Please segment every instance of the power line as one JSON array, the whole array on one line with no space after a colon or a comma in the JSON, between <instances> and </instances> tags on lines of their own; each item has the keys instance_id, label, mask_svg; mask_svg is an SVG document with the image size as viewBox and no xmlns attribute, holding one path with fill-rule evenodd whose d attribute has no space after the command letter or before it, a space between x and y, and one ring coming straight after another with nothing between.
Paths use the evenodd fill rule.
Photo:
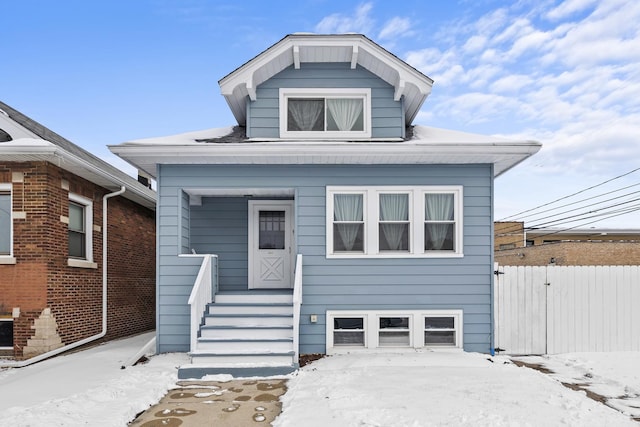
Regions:
<instances>
[{"instance_id":1,"label":"power line","mask_svg":"<svg viewBox=\"0 0 640 427\"><path fill-rule=\"evenodd\" d=\"M640 170L640 167L610 179L582 190L576 192L566 196L564 196L552 201L520 212L500 219L500 221L504 221L532 211L538 210L539 209L569 198L593 189L601 186L618 179L631 174L639 170Z\"/></svg>"}]
</instances>

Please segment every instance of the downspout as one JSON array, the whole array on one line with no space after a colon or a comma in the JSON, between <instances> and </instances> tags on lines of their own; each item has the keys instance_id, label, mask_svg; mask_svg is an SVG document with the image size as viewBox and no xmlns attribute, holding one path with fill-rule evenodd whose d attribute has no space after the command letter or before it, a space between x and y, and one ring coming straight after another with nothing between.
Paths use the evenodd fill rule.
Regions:
<instances>
[{"instance_id":1,"label":"downspout","mask_svg":"<svg viewBox=\"0 0 640 427\"><path fill-rule=\"evenodd\" d=\"M103 250L102 257L102 287L103 285L102 302L103 313L102 318L102 331L98 334L56 349L39 355L29 359L21 361L17 361L0 364L0 368L10 367L13 368L18 368L30 365L41 361L64 352L83 345L101 338L105 336L107 331L107 263L108 259L107 254L107 231L108 227L107 206L107 201L109 198L123 194L126 190L126 186L121 186L121 190L103 195L103 223L102 230L103 234L102 241Z\"/></svg>"}]
</instances>

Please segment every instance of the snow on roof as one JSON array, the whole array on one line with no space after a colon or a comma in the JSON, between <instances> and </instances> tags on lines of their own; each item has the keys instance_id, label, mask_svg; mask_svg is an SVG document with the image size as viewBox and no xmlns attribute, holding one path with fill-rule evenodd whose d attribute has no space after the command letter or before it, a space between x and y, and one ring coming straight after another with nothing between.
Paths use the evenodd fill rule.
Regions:
<instances>
[{"instance_id":1,"label":"snow on roof","mask_svg":"<svg viewBox=\"0 0 640 427\"><path fill-rule=\"evenodd\" d=\"M417 125L413 127L413 136L409 141L420 143L455 144L470 144L513 143L514 141L505 138L478 134L469 133L452 130ZM134 140L124 143L127 145L147 145L151 146L172 145L186 145L201 144L204 142L216 142L211 140L227 136L233 133L235 127L229 126L228 127L214 128L166 136ZM231 142L253 142L245 137L244 141L222 141L226 143Z\"/></svg>"},{"instance_id":2,"label":"snow on roof","mask_svg":"<svg viewBox=\"0 0 640 427\"><path fill-rule=\"evenodd\" d=\"M3 148L10 147L14 148L19 147L53 147L56 145L51 142L43 139L37 138L20 138L9 141L0 143L0 150Z\"/></svg>"},{"instance_id":3,"label":"snow on roof","mask_svg":"<svg viewBox=\"0 0 640 427\"><path fill-rule=\"evenodd\" d=\"M422 126L414 126L413 131L413 140L428 142L447 143L503 143L514 142L507 139L491 136L463 132L445 129Z\"/></svg>"},{"instance_id":4,"label":"snow on roof","mask_svg":"<svg viewBox=\"0 0 640 427\"><path fill-rule=\"evenodd\" d=\"M222 137L228 135L233 131L233 126L218 128L214 128L161 137L149 138L134 140L128 142L125 144L146 145L179 145L200 144L199 140L209 139Z\"/></svg>"}]
</instances>

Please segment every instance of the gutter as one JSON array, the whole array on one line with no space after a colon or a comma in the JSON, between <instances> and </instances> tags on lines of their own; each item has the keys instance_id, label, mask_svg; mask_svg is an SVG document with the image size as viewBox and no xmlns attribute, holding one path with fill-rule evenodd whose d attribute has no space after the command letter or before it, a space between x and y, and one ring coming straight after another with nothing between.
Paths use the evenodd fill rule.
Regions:
<instances>
[{"instance_id":1,"label":"gutter","mask_svg":"<svg viewBox=\"0 0 640 427\"><path fill-rule=\"evenodd\" d=\"M126 190L126 186L121 186L121 190L103 195L103 235L102 242L103 246L102 267L102 283L103 287L102 298L102 331L98 334L56 349L39 355L26 360L11 362L0 364L0 368L19 368L30 365L75 348L99 339L104 337L107 332L107 263L108 259L107 254L107 232L108 228L107 205L107 201L109 198L123 194Z\"/></svg>"}]
</instances>

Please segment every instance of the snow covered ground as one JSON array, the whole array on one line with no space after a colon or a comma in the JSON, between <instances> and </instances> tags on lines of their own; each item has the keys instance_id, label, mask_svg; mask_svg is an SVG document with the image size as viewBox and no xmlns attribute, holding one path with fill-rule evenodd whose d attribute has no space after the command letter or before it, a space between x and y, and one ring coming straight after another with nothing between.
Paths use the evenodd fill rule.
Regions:
<instances>
[{"instance_id":1,"label":"snow covered ground","mask_svg":"<svg viewBox=\"0 0 640 427\"><path fill-rule=\"evenodd\" d=\"M439 351L396 355L378 354L335 356L320 360L302 369L289 381L289 390L283 397L283 414L273 422L276 427L303 426L387 426L391 427L454 426L638 426L629 417L586 397L585 393L568 389L552 378L535 370L515 366L505 357L494 357L491 363L487 355ZM616 368L612 359L613 364L606 364L621 378L626 378L626 373ZM640 361L640 353L634 353L636 361Z\"/></svg>"},{"instance_id":2,"label":"snow covered ground","mask_svg":"<svg viewBox=\"0 0 640 427\"><path fill-rule=\"evenodd\" d=\"M537 364L551 371L550 376L563 383L570 384L597 394L596 398L606 398L606 404L640 421L640 352L611 352L599 353L591 352L589 353L571 353L549 356L538 356L520 357L516 359L531 364Z\"/></svg>"},{"instance_id":3,"label":"snow covered ground","mask_svg":"<svg viewBox=\"0 0 640 427\"><path fill-rule=\"evenodd\" d=\"M274 422L274 426L333 426L338 427L361 426L410 427L443 426L529 426L552 425L581 426L638 426L629 417L587 397L584 391L573 391L561 385L560 380L579 377L608 385L614 394L621 390L637 397L640 386L640 353L592 353L530 358L529 362L544 364L556 369L558 380L535 370L517 367L506 358L452 351L331 356L312 363L291 376L283 402L284 412ZM0 371L0 426L126 426L136 415L158 401L176 382L177 366L187 362L186 354L168 354L151 357L150 362L122 370L120 366L149 340L149 334L115 341L80 352L56 358L24 368Z\"/></svg>"},{"instance_id":4,"label":"snow covered ground","mask_svg":"<svg viewBox=\"0 0 640 427\"><path fill-rule=\"evenodd\" d=\"M29 426L33 427L48 426L125 426L141 411L156 403L177 380L177 366L187 362L186 354L169 354L153 357L148 363L124 369L120 367L154 336L150 333L111 342L79 352L47 360L27 367L0 371L0 426Z\"/></svg>"}]
</instances>

